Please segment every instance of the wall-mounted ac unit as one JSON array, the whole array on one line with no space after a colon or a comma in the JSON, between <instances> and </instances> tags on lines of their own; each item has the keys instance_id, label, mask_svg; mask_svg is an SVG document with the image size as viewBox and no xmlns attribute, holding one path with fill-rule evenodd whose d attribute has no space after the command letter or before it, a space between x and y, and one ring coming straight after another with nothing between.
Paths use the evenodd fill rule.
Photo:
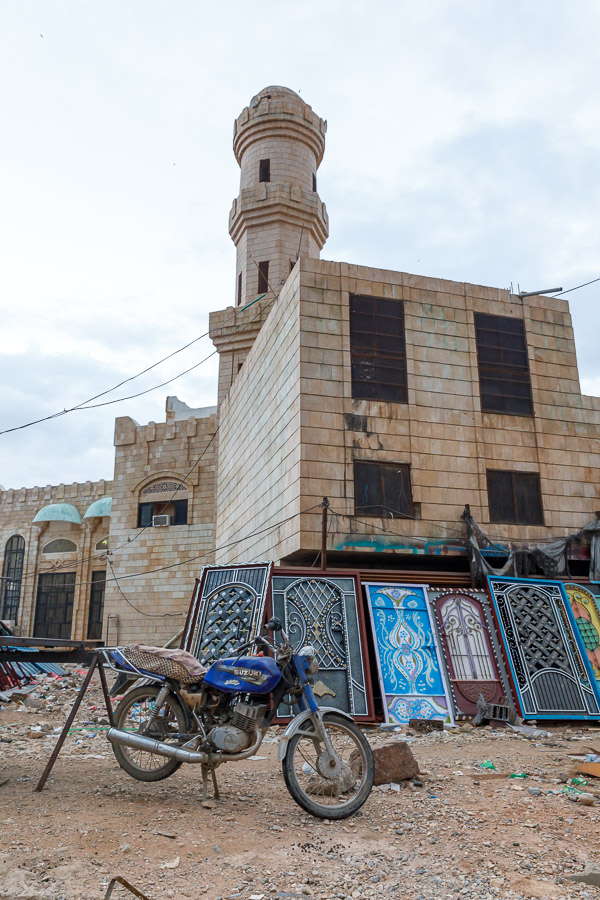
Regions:
<instances>
[{"instance_id":1,"label":"wall-mounted ac unit","mask_svg":"<svg viewBox=\"0 0 600 900\"><path fill-rule=\"evenodd\" d=\"M153 527L164 526L168 526L170 523L170 515L155 515L152 519L152 523Z\"/></svg>"}]
</instances>

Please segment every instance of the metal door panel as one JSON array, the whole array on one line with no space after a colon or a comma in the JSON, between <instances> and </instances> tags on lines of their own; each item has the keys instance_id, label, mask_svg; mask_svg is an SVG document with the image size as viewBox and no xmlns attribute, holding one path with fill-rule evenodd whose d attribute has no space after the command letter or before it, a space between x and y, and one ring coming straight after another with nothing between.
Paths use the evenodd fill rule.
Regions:
<instances>
[{"instance_id":1,"label":"metal door panel","mask_svg":"<svg viewBox=\"0 0 600 900\"><path fill-rule=\"evenodd\" d=\"M329 576L307 577L291 574L274 574L272 580L272 613L281 619L284 628L295 648L307 643L314 645L320 670L315 677L313 690L320 705L332 706L357 717L372 717L372 699L365 671L364 648L357 599L357 583L354 577ZM289 715L289 707L280 709L281 718Z\"/></svg>"},{"instance_id":2,"label":"metal door panel","mask_svg":"<svg viewBox=\"0 0 600 900\"><path fill-rule=\"evenodd\" d=\"M502 703L511 698L511 692L489 606L489 600L483 592L464 589L446 588L428 591L435 613L434 621L448 672L453 705L456 716L474 716L478 713L477 700L481 694L487 703Z\"/></svg>"},{"instance_id":3,"label":"metal door panel","mask_svg":"<svg viewBox=\"0 0 600 900\"><path fill-rule=\"evenodd\" d=\"M433 625L429 602L425 586L372 583L365 584L375 640L378 667L385 714L387 722L406 723L412 718L452 720L452 709L449 698L449 689L440 659L441 655Z\"/></svg>"},{"instance_id":4,"label":"metal door panel","mask_svg":"<svg viewBox=\"0 0 600 900\"><path fill-rule=\"evenodd\" d=\"M524 579L496 578L488 575L488 583L521 715L525 718L553 719L570 718L600 718L600 707L590 666L562 583Z\"/></svg>"},{"instance_id":5,"label":"metal door panel","mask_svg":"<svg viewBox=\"0 0 600 900\"><path fill-rule=\"evenodd\" d=\"M236 567L214 566L205 567L196 585L181 642L181 648L189 652L206 665L228 655L237 646L257 636L262 622L272 563L263 563Z\"/></svg>"},{"instance_id":6,"label":"metal door panel","mask_svg":"<svg viewBox=\"0 0 600 900\"><path fill-rule=\"evenodd\" d=\"M564 588L591 667L593 676L600 690L600 616L599 599L589 588L573 583L565 583Z\"/></svg>"}]
</instances>

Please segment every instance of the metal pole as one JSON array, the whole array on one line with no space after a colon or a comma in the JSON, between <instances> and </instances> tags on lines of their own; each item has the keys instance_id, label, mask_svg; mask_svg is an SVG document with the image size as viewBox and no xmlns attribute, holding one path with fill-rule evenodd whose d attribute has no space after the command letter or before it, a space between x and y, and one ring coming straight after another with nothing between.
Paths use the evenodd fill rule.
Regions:
<instances>
[{"instance_id":1,"label":"metal pole","mask_svg":"<svg viewBox=\"0 0 600 900\"><path fill-rule=\"evenodd\" d=\"M322 524L321 547L321 567L324 572L327 568L327 522L329 503L328 498L324 497L321 504L322 510Z\"/></svg>"},{"instance_id":2,"label":"metal pole","mask_svg":"<svg viewBox=\"0 0 600 900\"><path fill-rule=\"evenodd\" d=\"M95 654L84 680L55 747L40 779L35 789L36 793L42 791L63 745L83 699L95 670L98 664L98 656Z\"/></svg>"}]
</instances>

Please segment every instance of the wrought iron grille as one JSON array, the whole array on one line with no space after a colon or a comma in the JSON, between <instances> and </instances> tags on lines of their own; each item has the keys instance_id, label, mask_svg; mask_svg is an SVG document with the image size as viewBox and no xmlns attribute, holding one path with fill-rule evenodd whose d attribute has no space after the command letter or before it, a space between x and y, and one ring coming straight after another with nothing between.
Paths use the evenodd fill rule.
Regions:
<instances>
[{"instance_id":1,"label":"wrought iron grille","mask_svg":"<svg viewBox=\"0 0 600 900\"><path fill-rule=\"evenodd\" d=\"M361 636L354 579L335 576L307 578L295 576L274 575L272 582L273 613L281 619L293 645L299 647L308 642L314 646L319 667L313 690L318 701L328 706L333 706L357 716L368 716L370 699L367 695ZM285 707L279 713L283 716L290 714Z\"/></svg>"},{"instance_id":2,"label":"wrought iron grille","mask_svg":"<svg viewBox=\"0 0 600 900\"><path fill-rule=\"evenodd\" d=\"M486 628L477 604L466 596L452 595L440 607L443 633L446 637L447 647L455 678L469 680L494 680L494 675L485 636Z\"/></svg>"},{"instance_id":3,"label":"wrought iron grille","mask_svg":"<svg viewBox=\"0 0 600 900\"><path fill-rule=\"evenodd\" d=\"M87 638L91 640L100 640L102 636L103 610L105 593L106 579L106 571L93 571L91 575L90 602L88 616L88 621Z\"/></svg>"},{"instance_id":4,"label":"wrought iron grille","mask_svg":"<svg viewBox=\"0 0 600 900\"><path fill-rule=\"evenodd\" d=\"M247 641L256 635L261 624L272 563L241 567L206 567L193 597L181 644L181 648L190 652L205 664L227 655L238 645Z\"/></svg>"},{"instance_id":5,"label":"wrought iron grille","mask_svg":"<svg viewBox=\"0 0 600 900\"><path fill-rule=\"evenodd\" d=\"M560 584L548 582L538 583L500 579L490 579L490 586L504 633L506 647L510 660L524 716L540 716L560 718L569 715L583 717L600 715L600 706L592 688L591 682L566 611Z\"/></svg>"},{"instance_id":6,"label":"wrought iron grille","mask_svg":"<svg viewBox=\"0 0 600 900\"><path fill-rule=\"evenodd\" d=\"M67 639L71 637L71 627L76 573L46 573L39 576L34 628L34 636L62 639Z\"/></svg>"},{"instance_id":7,"label":"wrought iron grille","mask_svg":"<svg viewBox=\"0 0 600 900\"><path fill-rule=\"evenodd\" d=\"M2 578L2 587L0 609L0 618L16 621L19 608L25 549L25 542L23 537L19 535L14 535L6 542Z\"/></svg>"}]
</instances>

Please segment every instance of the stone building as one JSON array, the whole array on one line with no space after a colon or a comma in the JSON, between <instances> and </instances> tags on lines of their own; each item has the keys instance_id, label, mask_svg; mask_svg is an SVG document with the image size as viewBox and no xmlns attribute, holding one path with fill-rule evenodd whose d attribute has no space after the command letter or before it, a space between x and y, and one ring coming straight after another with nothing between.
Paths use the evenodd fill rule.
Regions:
<instances>
[{"instance_id":1,"label":"stone building","mask_svg":"<svg viewBox=\"0 0 600 900\"><path fill-rule=\"evenodd\" d=\"M470 570L461 515L467 503L480 526L496 540L527 546L576 532L594 517L600 498L600 399L581 395L568 302L560 298L515 295L506 290L319 259L328 231L327 211L317 192L317 171L324 152L326 125L299 96L284 87L268 87L255 96L234 124L234 152L241 169L240 192L230 212L230 233L237 249L233 304L210 315L210 334L220 355L217 407L197 410L168 397L166 422L140 426L127 416L116 420L114 481L6 492L2 493L4 564L0 615L16 618L21 632L45 627L41 615L50 568L72 581L72 619L57 626L79 638L96 631L100 574L108 565L102 634L109 642L166 640L180 628L197 573L205 562L235 563L268 560L295 566L316 566L321 542L321 499L330 500L328 548L330 566L396 574L422 582L467 583ZM574 571L585 580L587 545L583 540L571 546ZM55 504L72 506L71 518L47 519ZM104 517L91 515L88 506L107 497L100 508ZM106 537L110 554L100 554ZM15 587L20 564L20 593Z\"/></svg>"}]
</instances>

